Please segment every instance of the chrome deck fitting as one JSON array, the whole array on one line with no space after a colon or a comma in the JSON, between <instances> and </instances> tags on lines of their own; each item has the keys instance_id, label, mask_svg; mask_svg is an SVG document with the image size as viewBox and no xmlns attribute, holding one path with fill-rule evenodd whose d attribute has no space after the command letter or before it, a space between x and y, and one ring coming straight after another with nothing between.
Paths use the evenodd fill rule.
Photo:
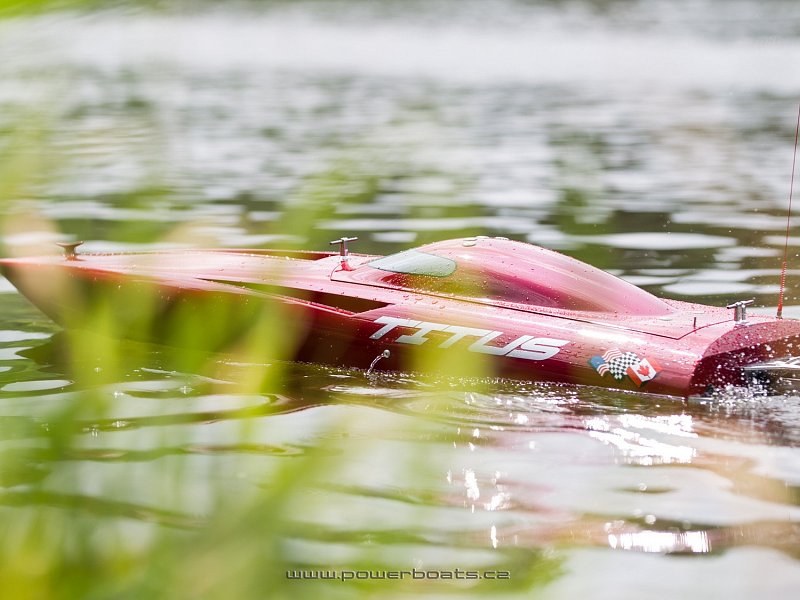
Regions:
<instances>
[{"instance_id":1,"label":"chrome deck fitting","mask_svg":"<svg viewBox=\"0 0 800 600\"><path fill-rule=\"evenodd\" d=\"M733 303L726 306L727 309L734 309L734 320L737 325L747 325L746 312L746 308L754 302L754 298L749 300L744 300Z\"/></svg>"},{"instance_id":2,"label":"chrome deck fitting","mask_svg":"<svg viewBox=\"0 0 800 600\"><path fill-rule=\"evenodd\" d=\"M356 237L342 237L342 238L328 242L332 245L339 244L339 253L341 257L346 257L349 253L347 246L348 243L352 241L356 241L360 238Z\"/></svg>"},{"instance_id":3,"label":"chrome deck fitting","mask_svg":"<svg viewBox=\"0 0 800 600\"><path fill-rule=\"evenodd\" d=\"M339 239L331 241L330 245L339 244L340 265L341 269L345 271L352 270L349 265L348 260L349 250L347 246L348 242L357 241L359 237L343 237Z\"/></svg>"},{"instance_id":4,"label":"chrome deck fitting","mask_svg":"<svg viewBox=\"0 0 800 600\"><path fill-rule=\"evenodd\" d=\"M77 257L77 248L83 244L83 241L76 242L57 242L56 245L62 248L64 252L64 256L66 260L75 260Z\"/></svg>"}]
</instances>

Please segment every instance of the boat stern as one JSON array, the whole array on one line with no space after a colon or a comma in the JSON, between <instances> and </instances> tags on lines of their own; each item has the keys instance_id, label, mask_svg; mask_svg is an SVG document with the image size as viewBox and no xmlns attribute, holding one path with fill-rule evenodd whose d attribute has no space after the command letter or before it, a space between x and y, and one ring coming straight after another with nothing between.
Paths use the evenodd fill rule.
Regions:
<instances>
[{"instance_id":1,"label":"boat stern","mask_svg":"<svg viewBox=\"0 0 800 600\"><path fill-rule=\"evenodd\" d=\"M695 368L690 389L691 395L707 395L730 386L748 386L759 385L768 390L772 389L777 381L776 375L780 375L779 370L767 368L771 364L780 364L800 355L800 320L790 319L771 319L761 322L739 322L709 345Z\"/></svg>"}]
</instances>

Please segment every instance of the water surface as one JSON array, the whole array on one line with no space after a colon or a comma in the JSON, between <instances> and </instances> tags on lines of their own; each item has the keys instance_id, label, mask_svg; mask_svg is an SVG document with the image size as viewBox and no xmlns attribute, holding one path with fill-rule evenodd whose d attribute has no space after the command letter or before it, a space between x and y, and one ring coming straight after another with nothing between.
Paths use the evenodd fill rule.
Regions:
<instances>
[{"instance_id":1,"label":"water surface","mask_svg":"<svg viewBox=\"0 0 800 600\"><path fill-rule=\"evenodd\" d=\"M133 8L15 18L0 25L0 147L17 155L48 157L30 169L30 186L0 192L5 254L47 251L57 239L86 239L90 251L205 246L262 247L281 245L320 249L340 235L357 235L362 252L387 253L428 241L475 234L500 235L564 251L666 297L721 305L751 296L765 312L776 305L798 92L792 68L800 58L800 8L793 2L511 2L364 3L354 1L250 4L193 13ZM0 442L8 469L0 472L4 520L31 512L78 515L96 544L144 557L162 533L202 531L209 519L286 485L294 490L290 504L273 504L282 527L262 534L288 563L307 568L509 569L511 582L402 583L397 593L520 595L548 598L787 597L800 582L800 396L769 397L733 392L713 400L690 402L585 388L481 380L435 385L413 377L214 356L186 371L161 347L122 346L115 370L89 351L74 361L59 330L0 280ZM797 236L792 234L787 314L799 316ZM244 554L266 572L269 552L257 544ZM327 596L363 590L342 582L322 589ZM284 591L321 589L295 580Z\"/></svg>"}]
</instances>

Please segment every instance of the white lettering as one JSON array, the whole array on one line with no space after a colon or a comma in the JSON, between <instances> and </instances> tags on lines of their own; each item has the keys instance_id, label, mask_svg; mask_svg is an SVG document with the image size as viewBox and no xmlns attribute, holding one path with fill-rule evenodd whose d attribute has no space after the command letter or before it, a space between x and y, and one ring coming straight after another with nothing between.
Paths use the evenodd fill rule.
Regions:
<instances>
[{"instance_id":1,"label":"white lettering","mask_svg":"<svg viewBox=\"0 0 800 600\"><path fill-rule=\"evenodd\" d=\"M423 322L418 325L414 326L420 329L412 335L401 335L395 340L400 343L404 343L416 345L420 345L429 340L424 336L432 331L444 331L449 327L444 324L433 323L429 322Z\"/></svg>"},{"instance_id":2,"label":"white lettering","mask_svg":"<svg viewBox=\"0 0 800 600\"><path fill-rule=\"evenodd\" d=\"M444 330L448 333L454 333L451 337L440 344L438 348L448 348L467 336L472 336L479 337L484 336L492 332L489 330L451 325Z\"/></svg>"},{"instance_id":3,"label":"white lettering","mask_svg":"<svg viewBox=\"0 0 800 600\"><path fill-rule=\"evenodd\" d=\"M379 339L381 338L396 327L400 326L411 327L416 327L421 324L421 322L412 320L387 316L383 316L373 321L380 324L385 324L385 326L370 336L371 339Z\"/></svg>"},{"instance_id":4,"label":"white lettering","mask_svg":"<svg viewBox=\"0 0 800 600\"><path fill-rule=\"evenodd\" d=\"M484 336L469 346L468 351L476 352L494 355L505 355L518 346L523 342L530 340L534 336L525 335L501 347L495 346L487 346L486 343L504 334L501 332L494 331Z\"/></svg>"},{"instance_id":5,"label":"white lettering","mask_svg":"<svg viewBox=\"0 0 800 600\"><path fill-rule=\"evenodd\" d=\"M549 359L558 354L563 346L570 342L567 340L543 337L537 338L531 335L523 335L502 346L487 345L492 341L504 335L504 332L430 322L426 322L388 316L381 316L374 323L385 325L369 337L373 339L380 339L397 327L413 328L418 330L412 334L404 334L397 337L394 342L415 345L420 345L431 340L427 335L435 331L451 334L449 338L439 344L439 348L449 348L466 337L475 337L479 338L468 346L468 351L498 356L506 356L538 361Z\"/></svg>"},{"instance_id":6,"label":"white lettering","mask_svg":"<svg viewBox=\"0 0 800 600\"><path fill-rule=\"evenodd\" d=\"M518 349L512 351L507 355L510 357L522 358L530 360L545 360L553 357L559 352L561 347L567 344L568 340L555 339L551 338L536 338L530 339L529 335L529 339L522 343Z\"/></svg>"}]
</instances>

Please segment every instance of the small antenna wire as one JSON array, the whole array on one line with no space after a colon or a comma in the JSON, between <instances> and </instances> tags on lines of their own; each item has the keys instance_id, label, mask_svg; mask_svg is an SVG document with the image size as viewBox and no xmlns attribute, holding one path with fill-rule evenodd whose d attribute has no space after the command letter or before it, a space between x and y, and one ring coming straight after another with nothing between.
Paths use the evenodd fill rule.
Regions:
<instances>
[{"instance_id":1,"label":"small antenna wire","mask_svg":"<svg viewBox=\"0 0 800 600\"><path fill-rule=\"evenodd\" d=\"M790 186L785 239L782 267L781 270L779 296L776 318L782 319L783 302L784 298L786 274L788 255L788 248L790 229L790 221L791 217L796 161L798 142L798 135L800 132L800 106L799 104L795 137Z\"/></svg>"}]
</instances>

